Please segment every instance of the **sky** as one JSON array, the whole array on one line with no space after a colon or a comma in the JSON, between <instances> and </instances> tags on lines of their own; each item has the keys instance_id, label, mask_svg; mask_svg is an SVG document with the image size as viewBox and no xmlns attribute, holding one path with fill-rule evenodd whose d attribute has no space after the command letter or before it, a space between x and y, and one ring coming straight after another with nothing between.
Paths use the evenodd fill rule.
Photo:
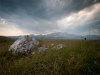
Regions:
<instances>
[{"instance_id":1,"label":"sky","mask_svg":"<svg viewBox=\"0 0 100 75\"><path fill-rule=\"evenodd\" d=\"M73 34L82 35L88 35L90 31L91 36L92 35L100 35L100 0L0 0L0 35L7 36L25 35L33 34L37 35L38 34L48 34L56 32L65 32Z\"/></svg>"}]
</instances>

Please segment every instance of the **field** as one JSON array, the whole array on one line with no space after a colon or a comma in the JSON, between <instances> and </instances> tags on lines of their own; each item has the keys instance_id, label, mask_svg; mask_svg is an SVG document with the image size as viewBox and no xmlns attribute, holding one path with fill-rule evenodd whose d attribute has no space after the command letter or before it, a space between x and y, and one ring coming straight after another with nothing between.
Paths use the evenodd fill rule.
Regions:
<instances>
[{"instance_id":1,"label":"field","mask_svg":"<svg viewBox=\"0 0 100 75\"><path fill-rule=\"evenodd\" d=\"M50 48L48 51L42 52L36 52L33 56L32 54L18 55L17 56L13 55L12 54L12 53L8 51L8 50L10 46L15 40L15 39L8 38L4 37L0 37L0 74L3 75L84 75L82 74L89 75L100 75L100 40L62 40L46 39L38 40L40 43L40 45L48 45L50 46L52 44L56 45L59 44L63 44L67 46L67 48L64 48L60 50L56 50L51 47Z\"/></svg>"}]
</instances>

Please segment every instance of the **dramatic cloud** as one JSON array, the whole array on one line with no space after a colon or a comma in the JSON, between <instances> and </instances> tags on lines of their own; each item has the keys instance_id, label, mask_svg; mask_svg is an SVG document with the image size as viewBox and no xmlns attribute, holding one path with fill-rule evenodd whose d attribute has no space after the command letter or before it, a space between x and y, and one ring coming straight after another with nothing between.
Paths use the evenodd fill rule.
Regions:
<instances>
[{"instance_id":1,"label":"dramatic cloud","mask_svg":"<svg viewBox=\"0 0 100 75\"><path fill-rule=\"evenodd\" d=\"M0 19L0 24L5 24L5 19Z\"/></svg>"},{"instance_id":2,"label":"dramatic cloud","mask_svg":"<svg viewBox=\"0 0 100 75\"><path fill-rule=\"evenodd\" d=\"M100 7L99 9L100 5L100 4L96 4L92 6L84 9L76 13L73 13L68 16L67 17L57 21L58 24L60 29L62 29L62 31L65 31L63 30L68 31L72 33L74 32L80 34L78 33L82 34L80 33L88 34L86 32L90 31L91 29L92 33L94 31L95 33L95 30L100 31L100 14L99 16L100 12Z\"/></svg>"},{"instance_id":3,"label":"dramatic cloud","mask_svg":"<svg viewBox=\"0 0 100 75\"><path fill-rule=\"evenodd\" d=\"M100 0L0 0L0 35L16 35L33 34L46 34L54 32L67 32L71 33L82 34L87 35L88 31L91 30L91 32L95 32L96 34L100 34L99 31L100 33Z\"/></svg>"}]
</instances>

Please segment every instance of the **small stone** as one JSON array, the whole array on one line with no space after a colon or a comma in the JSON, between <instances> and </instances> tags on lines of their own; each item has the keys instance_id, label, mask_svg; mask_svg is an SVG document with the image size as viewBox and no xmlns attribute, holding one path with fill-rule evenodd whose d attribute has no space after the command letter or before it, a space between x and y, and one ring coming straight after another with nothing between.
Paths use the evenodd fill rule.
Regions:
<instances>
[{"instance_id":1,"label":"small stone","mask_svg":"<svg viewBox=\"0 0 100 75\"><path fill-rule=\"evenodd\" d=\"M38 52L42 52L48 50L49 46L43 46L38 48Z\"/></svg>"},{"instance_id":2,"label":"small stone","mask_svg":"<svg viewBox=\"0 0 100 75\"><path fill-rule=\"evenodd\" d=\"M54 46L54 44L51 44L51 46Z\"/></svg>"},{"instance_id":3,"label":"small stone","mask_svg":"<svg viewBox=\"0 0 100 75\"><path fill-rule=\"evenodd\" d=\"M67 47L65 45L61 44L57 45L52 48L58 49L61 49Z\"/></svg>"},{"instance_id":4,"label":"small stone","mask_svg":"<svg viewBox=\"0 0 100 75\"><path fill-rule=\"evenodd\" d=\"M32 55L36 53L34 52L32 52Z\"/></svg>"}]
</instances>

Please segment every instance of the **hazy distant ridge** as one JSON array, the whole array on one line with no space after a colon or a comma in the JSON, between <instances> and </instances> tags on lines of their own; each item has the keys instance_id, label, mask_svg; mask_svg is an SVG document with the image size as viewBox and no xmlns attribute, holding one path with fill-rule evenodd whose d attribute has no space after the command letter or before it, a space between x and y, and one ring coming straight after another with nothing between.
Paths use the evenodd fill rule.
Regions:
<instances>
[{"instance_id":1,"label":"hazy distant ridge","mask_svg":"<svg viewBox=\"0 0 100 75\"><path fill-rule=\"evenodd\" d=\"M40 38L40 39L44 38L45 40L45 38L54 39L82 39L87 38L96 39L100 38L100 36L98 35L91 35L81 36L83 35L70 34L66 32L55 32L57 33L53 33L45 35L39 34L40 35L29 34L33 37L36 38ZM7 37L14 38L19 38L21 36L9 36Z\"/></svg>"}]
</instances>

